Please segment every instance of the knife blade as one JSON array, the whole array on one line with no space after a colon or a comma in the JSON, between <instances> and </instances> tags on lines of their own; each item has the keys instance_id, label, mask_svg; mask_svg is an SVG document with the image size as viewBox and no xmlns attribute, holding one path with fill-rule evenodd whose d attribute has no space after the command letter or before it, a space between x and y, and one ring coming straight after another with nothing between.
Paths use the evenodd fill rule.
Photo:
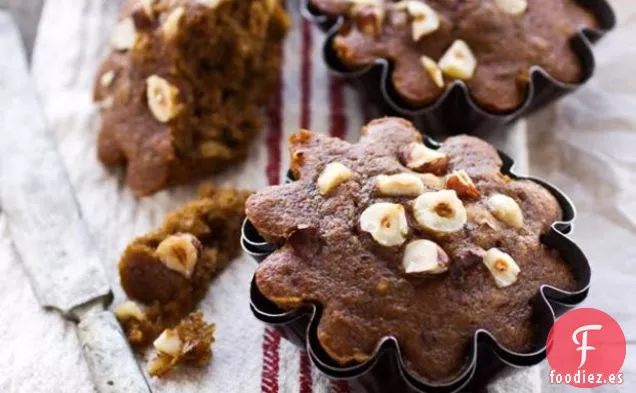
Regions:
<instances>
[{"instance_id":1,"label":"knife blade","mask_svg":"<svg viewBox=\"0 0 636 393\"><path fill-rule=\"evenodd\" d=\"M0 53L4 54L0 63L0 183L0 210L6 215L10 236L30 278L36 296L43 307L57 310L63 317L78 323L78 337L95 385L99 393L149 393L150 389L114 315L105 309L112 300L110 287L93 242L82 216L66 171L49 132L28 72L25 55L16 26L8 14L0 11Z\"/></svg>"}]
</instances>

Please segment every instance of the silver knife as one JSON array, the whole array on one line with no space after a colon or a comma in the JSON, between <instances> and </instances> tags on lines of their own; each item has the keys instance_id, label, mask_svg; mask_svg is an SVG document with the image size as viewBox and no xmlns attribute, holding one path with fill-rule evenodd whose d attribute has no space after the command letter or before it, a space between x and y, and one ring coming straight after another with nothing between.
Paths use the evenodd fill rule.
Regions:
<instances>
[{"instance_id":1,"label":"silver knife","mask_svg":"<svg viewBox=\"0 0 636 393\"><path fill-rule=\"evenodd\" d=\"M66 318L77 323L77 334L98 393L150 393L150 389L138 365L114 314L105 310L112 300L112 294L95 246L83 220L65 169L49 132L29 75L23 48L15 25L8 13L0 12L0 149L0 208L6 216L11 237L28 273L33 288L41 305L46 308L55 309Z\"/></svg>"}]
</instances>

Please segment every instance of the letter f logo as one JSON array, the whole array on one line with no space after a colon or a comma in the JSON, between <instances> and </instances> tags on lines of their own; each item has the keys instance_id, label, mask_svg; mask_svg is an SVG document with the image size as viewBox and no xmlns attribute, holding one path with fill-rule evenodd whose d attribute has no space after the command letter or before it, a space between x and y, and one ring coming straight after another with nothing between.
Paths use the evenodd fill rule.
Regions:
<instances>
[{"instance_id":1,"label":"letter f logo","mask_svg":"<svg viewBox=\"0 0 636 393\"><path fill-rule=\"evenodd\" d=\"M581 362L578 368L580 369L586 362L586 355L588 350L595 350L596 348L587 345L588 340L588 330L601 330L602 325L598 324L599 325L588 325L582 326L577 329L573 332L572 339L575 344L580 345L576 350L581 352ZM582 331L582 338L581 343L578 341L577 336Z\"/></svg>"}]
</instances>

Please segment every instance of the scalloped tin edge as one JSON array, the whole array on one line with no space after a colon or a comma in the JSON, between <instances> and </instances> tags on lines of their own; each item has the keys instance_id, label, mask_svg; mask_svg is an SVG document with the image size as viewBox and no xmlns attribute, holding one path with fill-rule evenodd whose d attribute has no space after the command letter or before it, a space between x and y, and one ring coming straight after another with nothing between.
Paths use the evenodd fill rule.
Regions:
<instances>
[{"instance_id":1,"label":"scalloped tin edge","mask_svg":"<svg viewBox=\"0 0 636 393\"><path fill-rule=\"evenodd\" d=\"M368 66L357 70L349 70L344 67L332 49L332 42L344 20L343 16L337 17L329 17L311 8L309 0L302 0L301 8L303 16L317 25L326 33L322 48L323 58L328 69L335 74L355 82L359 90L363 90L389 113L409 117L425 127L435 134L467 132L478 133L488 129L499 128L554 101L561 96L571 92L585 83L592 77L595 69L595 61L591 45L616 26L616 17L612 8L606 0L576 0L584 7L597 16L600 26L599 30L580 29L572 39L572 44L580 58L584 69L582 81L576 85L560 82L553 78L541 67L536 66L530 67L530 80L526 96L523 102L516 110L505 113L488 112L473 100L464 82L455 80L436 101L420 108L415 108L405 103L394 90L390 78L392 70L390 62L385 59L378 59Z\"/></svg>"},{"instance_id":2,"label":"scalloped tin edge","mask_svg":"<svg viewBox=\"0 0 636 393\"><path fill-rule=\"evenodd\" d=\"M555 186L535 178L515 175L514 170L514 160L499 150L502 161L501 172L515 179L534 181L544 187L556 198L562 209L563 215L562 220L553 223L549 232L542 237L542 242L551 248L557 250L574 272L578 290L570 292L547 285L542 285L533 301L533 318L537 327L535 334L535 347L532 352L522 353L510 350L501 345L488 330L480 329L475 332L469 348L469 359L457 377L443 383L431 383L410 372L403 359L397 340L391 336L384 337L378 343L367 361L349 366L342 366L330 359L318 341L317 329L321 314L321 305L311 304L289 311L282 311L270 301L258 290L253 276L250 291L250 307L256 318L279 329L284 336L298 346L306 348L313 364L330 378L361 382L361 387L370 392L392 392L399 390L416 393L425 392L454 393L466 388L476 389L482 387L505 366L517 368L535 365L545 359L547 335L557 316L581 303L588 295L592 269L582 250L565 235L571 232L576 215L575 207L569 198ZM278 247L266 242L246 218L242 229L241 244L245 252L260 263ZM401 380L392 379L390 390L385 390L377 384L387 380L386 367L399 373ZM423 142L431 148L439 148L440 144L426 135ZM285 182L294 181L289 171ZM373 374L386 370L380 378ZM484 359L495 366L486 367Z\"/></svg>"}]
</instances>

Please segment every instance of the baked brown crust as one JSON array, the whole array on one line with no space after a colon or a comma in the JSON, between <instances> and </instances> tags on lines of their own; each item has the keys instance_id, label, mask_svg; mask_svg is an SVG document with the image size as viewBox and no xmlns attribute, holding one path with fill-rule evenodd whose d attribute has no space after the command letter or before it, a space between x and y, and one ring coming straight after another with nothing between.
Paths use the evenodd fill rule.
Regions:
<instances>
[{"instance_id":1,"label":"baked brown crust","mask_svg":"<svg viewBox=\"0 0 636 393\"><path fill-rule=\"evenodd\" d=\"M136 239L126 248L119 262L120 283L128 298L148 306L142 319L136 318L120 318L132 344L145 345L154 339L165 327L172 327L195 308L197 304L204 296L212 279L240 254L240 229L244 216L245 202L250 193L229 188L217 188L205 185L200 192L200 197L168 215L160 228ZM158 248L163 241L175 235L183 235L195 237L198 249L195 265L189 277L182 272L167 266Z\"/></svg>"},{"instance_id":2,"label":"baked brown crust","mask_svg":"<svg viewBox=\"0 0 636 393\"><path fill-rule=\"evenodd\" d=\"M290 184L270 187L250 196L246 208L247 216L259 232L269 241L282 243L282 247L260 264L256 274L256 285L266 297L284 309L294 309L305 303L319 303L323 309L318 328L318 341L331 357L340 364L363 361L369 357L382 337L396 336L409 369L427 380L438 382L453 379L464 367L469 344L477 328L487 329L506 348L522 352L531 350L533 337L532 301L542 284L549 284L565 290L573 290L576 282L570 269L557 253L542 244L540 239L561 216L559 204L548 191L532 181L512 179L500 173L501 161L494 147L474 137L460 136L447 139L440 149L448 158L447 175L465 169L478 191L478 196L471 192L461 199L467 211L467 223L454 233L437 233L420 229L414 219L412 197L380 196L376 188L376 176L403 173L416 174L403 165L399 157L405 146L423 139L409 122L393 117L373 121L363 128L360 142L355 144L303 130L291 138L291 157L302 156L302 160L292 160L292 168L298 180ZM361 212L377 202L399 203L406 209L410 230L403 245L383 247L360 227ZM414 239L428 239L440 246L450 259L448 271L437 274L407 275L402 266L405 246ZM499 287L482 261L487 251L493 247L508 253L521 268L515 283L507 287ZM522 227L515 227L497 219L487 206L488 198L496 194L508 195L520 206L524 218ZM316 184L326 165L333 162L343 164L354 173L325 196ZM425 182L425 192L443 188L443 182Z\"/></svg>"},{"instance_id":3,"label":"baked brown crust","mask_svg":"<svg viewBox=\"0 0 636 393\"><path fill-rule=\"evenodd\" d=\"M129 49L114 49L104 60L96 74L94 99L101 107L102 123L98 141L98 157L106 166L127 166L127 183L137 196L148 195L173 185L186 182L223 169L246 156L249 144L262 126L261 107L265 104L276 85L280 66L282 41L289 26L288 16L278 2L266 0L222 1L213 8L193 0L151 0L149 10L138 0L128 0L121 7L120 21L133 21L135 36ZM175 115L158 118L153 112L147 90L151 76L160 77L175 89Z\"/></svg>"},{"instance_id":4,"label":"baked brown crust","mask_svg":"<svg viewBox=\"0 0 636 393\"><path fill-rule=\"evenodd\" d=\"M570 43L577 30L583 28L598 29L598 22L590 12L571 0L528 0L527 9L520 15L507 14L497 7L494 0L470 1L446 0L426 0L427 4L435 10L440 20L439 28L415 42L412 36L410 17L403 11L389 11L392 0L379 0L375 3L385 10L382 28L378 34L369 34L361 30L358 21L364 11L352 12L351 0L310 0L311 6L328 15L345 17L344 24L333 42L334 48L340 59L346 66L356 69L372 64L378 58L387 59L393 63L392 82L397 92L409 105L421 107L435 102L454 79L445 75L445 86L439 87L423 67L420 59L424 54L437 62L456 39L466 41L477 59L477 67L471 79L465 81L472 97L482 108L495 113L509 112L519 107L525 99L529 82L529 71L531 66L540 66L559 82L578 83L582 79L583 67L579 58Z\"/></svg>"}]
</instances>

